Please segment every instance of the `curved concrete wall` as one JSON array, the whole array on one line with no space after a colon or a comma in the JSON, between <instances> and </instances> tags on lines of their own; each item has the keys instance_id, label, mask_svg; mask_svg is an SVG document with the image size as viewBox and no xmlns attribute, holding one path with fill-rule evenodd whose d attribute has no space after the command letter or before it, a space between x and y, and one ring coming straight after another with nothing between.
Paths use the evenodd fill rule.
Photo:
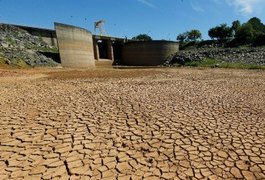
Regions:
<instances>
[{"instance_id":1,"label":"curved concrete wall","mask_svg":"<svg viewBox=\"0 0 265 180\"><path fill-rule=\"evenodd\" d=\"M82 68L95 67L93 44L92 34L86 30L84 29L73 26L57 23L55 23L55 27L60 55L61 61L63 67Z\"/></svg>"},{"instance_id":2,"label":"curved concrete wall","mask_svg":"<svg viewBox=\"0 0 265 180\"><path fill-rule=\"evenodd\" d=\"M179 45L177 42L165 41L144 41L146 42L141 41L137 41L135 42L130 42L125 44L123 48L122 57L124 65L141 66L154 66L163 64L167 57L174 53L176 53L179 49Z\"/></svg>"}]
</instances>

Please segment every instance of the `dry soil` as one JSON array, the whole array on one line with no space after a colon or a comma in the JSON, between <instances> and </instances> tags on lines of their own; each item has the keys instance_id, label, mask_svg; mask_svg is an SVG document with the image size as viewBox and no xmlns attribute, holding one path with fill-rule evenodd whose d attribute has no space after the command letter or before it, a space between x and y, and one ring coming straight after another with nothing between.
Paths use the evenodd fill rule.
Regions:
<instances>
[{"instance_id":1,"label":"dry soil","mask_svg":"<svg viewBox=\"0 0 265 180\"><path fill-rule=\"evenodd\" d=\"M0 70L0 179L140 179L265 179L265 71L250 70L196 69L183 68L175 69L103 69L89 70L55 69L15 69Z\"/></svg>"}]
</instances>

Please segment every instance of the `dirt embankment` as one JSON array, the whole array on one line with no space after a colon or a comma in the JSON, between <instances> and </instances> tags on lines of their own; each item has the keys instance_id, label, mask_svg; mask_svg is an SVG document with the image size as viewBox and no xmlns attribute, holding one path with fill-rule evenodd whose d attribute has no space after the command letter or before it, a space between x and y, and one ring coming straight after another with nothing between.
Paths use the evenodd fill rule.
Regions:
<instances>
[{"instance_id":1,"label":"dirt embankment","mask_svg":"<svg viewBox=\"0 0 265 180\"><path fill-rule=\"evenodd\" d=\"M9 66L29 67L48 66L57 66L58 64L52 59L44 55L48 53L48 52L52 53L57 51L56 47L50 46L43 41L40 37L33 36L26 31L17 27L11 26L13 25L0 24L0 64L2 64L2 67Z\"/></svg>"}]
</instances>

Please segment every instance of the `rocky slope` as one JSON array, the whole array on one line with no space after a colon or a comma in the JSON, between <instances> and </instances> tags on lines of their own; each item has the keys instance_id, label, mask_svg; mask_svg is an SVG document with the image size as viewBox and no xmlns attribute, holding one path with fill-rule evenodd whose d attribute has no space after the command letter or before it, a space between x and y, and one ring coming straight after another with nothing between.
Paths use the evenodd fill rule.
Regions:
<instances>
[{"instance_id":1,"label":"rocky slope","mask_svg":"<svg viewBox=\"0 0 265 180\"><path fill-rule=\"evenodd\" d=\"M0 59L1 63L18 66L57 66L58 64L52 59L47 57L40 52L57 51L55 47L48 46L41 38L33 36L26 31L17 27L12 26L4 24L0 24Z\"/></svg>"},{"instance_id":2,"label":"rocky slope","mask_svg":"<svg viewBox=\"0 0 265 180\"><path fill-rule=\"evenodd\" d=\"M199 48L187 50L183 50L178 52L168 59L165 63L166 65L175 64L179 64L183 65L187 62L196 61L201 61L201 60L209 58L231 63L239 63L248 64L261 65L265 65L265 47L246 47L242 48Z\"/></svg>"}]
</instances>

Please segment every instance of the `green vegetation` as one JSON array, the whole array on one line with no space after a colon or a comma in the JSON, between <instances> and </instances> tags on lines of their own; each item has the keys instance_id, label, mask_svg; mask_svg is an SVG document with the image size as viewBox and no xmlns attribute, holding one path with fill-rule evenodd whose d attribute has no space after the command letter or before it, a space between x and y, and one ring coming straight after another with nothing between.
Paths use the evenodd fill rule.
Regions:
<instances>
[{"instance_id":1,"label":"green vegetation","mask_svg":"<svg viewBox=\"0 0 265 180\"><path fill-rule=\"evenodd\" d=\"M50 48L52 47L33 47L31 48L37 51L43 52L58 53L59 53L58 49L55 47Z\"/></svg>"},{"instance_id":2,"label":"green vegetation","mask_svg":"<svg viewBox=\"0 0 265 180\"><path fill-rule=\"evenodd\" d=\"M1 66L2 64L6 64L6 60L4 58L0 57L0 62Z\"/></svg>"},{"instance_id":3,"label":"green vegetation","mask_svg":"<svg viewBox=\"0 0 265 180\"><path fill-rule=\"evenodd\" d=\"M152 39L149 35L145 34L140 34L132 38L133 40L144 41L152 41Z\"/></svg>"},{"instance_id":4,"label":"green vegetation","mask_svg":"<svg viewBox=\"0 0 265 180\"><path fill-rule=\"evenodd\" d=\"M0 68L7 68L11 67L7 64L6 59L5 59L2 57L0 57Z\"/></svg>"},{"instance_id":5,"label":"green vegetation","mask_svg":"<svg viewBox=\"0 0 265 180\"><path fill-rule=\"evenodd\" d=\"M200 31L195 29L193 29L193 30L182 33L177 36L177 41L178 39L181 43L186 42L195 42L199 40L200 38L201 40L202 35Z\"/></svg>"},{"instance_id":6,"label":"green vegetation","mask_svg":"<svg viewBox=\"0 0 265 180\"><path fill-rule=\"evenodd\" d=\"M17 43L15 40L10 37L7 37L6 39L7 43L11 45L11 46L15 46Z\"/></svg>"},{"instance_id":7,"label":"green vegetation","mask_svg":"<svg viewBox=\"0 0 265 180\"><path fill-rule=\"evenodd\" d=\"M252 64L236 63L225 62L220 60L212 59L203 59L205 60L201 60L195 61L185 62L184 66L201 67L221 68L225 68L242 69L261 69L265 70L265 66L261 66Z\"/></svg>"},{"instance_id":8,"label":"green vegetation","mask_svg":"<svg viewBox=\"0 0 265 180\"><path fill-rule=\"evenodd\" d=\"M30 66L23 60L21 59L16 59L15 64L16 67L25 68Z\"/></svg>"},{"instance_id":9,"label":"green vegetation","mask_svg":"<svg viewBox=\"0 0 265 180\"><path fill-rule=\"evenodd\" d=\"M233 35L233 31L232 28L231 28L226 24L222 24L220 25L210 29L208 32L209 37L213 39L220 40L230 39Z\"/></svg>"},{"instance_id":10,"label":"green vegetation","mask_svg":"<svg viewBox=\"0 0 265 180\"><path fill-rule=\"evenodd\" d=\"M30 66L23 60L21 59L13 59L12 63L10 64L8 64L6 59L4 57L0 57L0 67L4 67L4 68L8 67L13 68L26 68Z\"/></svg>"},{"instance_id":11,"label":"green vegetation","mask_svg":"<svg viewBox=\"0 0 265 180\"><path fill-rule=\"evenodd\" d=\"M254 17L250 19L245 23L241 24L238 20L234 21L231 26L229 26L225 23L219 25L215 27L209 29L208 34L211 39L212 39L211 43L220 44L221 44L227 47L236 47L244 45L256 46L260 46L265 45L265 26L258 17ZM195 30L191 30L180 34L177 36L177 40L180 42L182 47L186 46L189 42L198 41L201 37L201 35L199 30L193 31ZM194 33L197 35L193 36L189 36ZM208 43L211 41L207 41Z\"/></svg>"}]
</instances>

